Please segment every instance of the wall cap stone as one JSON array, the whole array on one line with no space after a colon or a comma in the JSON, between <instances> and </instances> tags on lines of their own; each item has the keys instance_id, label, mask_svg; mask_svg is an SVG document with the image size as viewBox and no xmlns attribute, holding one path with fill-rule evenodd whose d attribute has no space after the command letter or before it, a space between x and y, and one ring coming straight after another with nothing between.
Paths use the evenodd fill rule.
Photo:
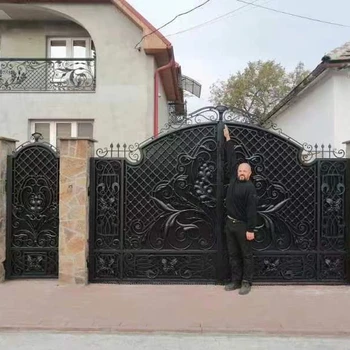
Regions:
<instances>
[{"instance_id":1,"label":"wall cap stone","mask_svg":"<svg viewBox=\"0 0 350 350\"><path fill-rule=\"evenodd\" d=\"M1 136L0 137L0 141L15 142L19 142L19 140L14 139Z\"/></svg>"},{"instance_id":2,"label":"wall cap stone","mask_svg":"<svg viewBox=\"0 0 350 350\"><path fill-rule=\"evenodd\" d=\"M93 142L99 142L96 140L91 138L85 137L66 137L62 138L59 138L60 141L66 141L83 140Z\"/></svg>"}]
</instances>

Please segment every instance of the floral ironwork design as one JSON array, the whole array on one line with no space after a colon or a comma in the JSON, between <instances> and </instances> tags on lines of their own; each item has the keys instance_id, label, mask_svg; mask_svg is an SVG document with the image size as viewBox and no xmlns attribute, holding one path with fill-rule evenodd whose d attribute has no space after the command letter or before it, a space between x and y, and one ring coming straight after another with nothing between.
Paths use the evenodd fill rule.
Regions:
<instances>
[{"instance_id":1,"label":"floral ironwork design","mask_svg":"<svg viewBox=\"0 0 350 350\"><path fill-rule=\"evenodd\" d=\"M18 60L0 59L0 91L57 91L61 92L68 91L95 91L95 59L89 59L80 60L76 59L26 59Z\"/></svg>"},{"instance_id":2,"label":"floral ironwork design","mask_svg":"<svg viewBox=\"0 0 350 350\"><path fill-rule=\"evenodd\" d=\"M259 281L315 281L317 280L316 258L316 254L299 255L301 254L289 255L284 255L266 256L262 255L255 256L254 261L254 274Z\"/></svg>"},{"instance_id":3,"label":"floral ironwork design","mask_svg":"<svg viewBox=\"0 0 350 350\"><path fill-rule=\"evenodd\" d=\"M184 116L177 116L175 120L172 118L161 128L158 134L149 138L143 142L130 145L125 144L121 145L118 142L116 145L112 143L107 147L101 147L96 150L96 156L101 158L108 157L123 157L134 163L141 161L142 157L141 150L158 138L174 131L179 130L193 126L198 126L204 124L221 122L251 127L262 131L267 130L271 132L270 138L281 137L281 141L285 141L298 147L298 158L304 164L310 164L319 159L329 158L330 159L338 159L345 158L345 150L333 148L330 144L326 147L324 144L318 145L319 144L312 145L305 142L301 143L295 139L284 133L282 129L275 123L270 120L266 121L257 116L235 108L231 109L224 106L217 107L205 107Z\"/></svg>"},{"instance_id":4,"label":"floral ironwork design","mask_svg":"<svg viewBox=\"0 0 350 350\"><path fill-rule=\"evenodd\" d=\"M59 209L58 205L59 159L53 149L42 142L39 134L35 134L32 141L20 147L11 158L12 164L12 175L10 180L12 212L8 228L9 252L8 251L9 260L7 272L9 278L32 275L33 277L37 276L52 277L58 275L58 261L54 261L58 253ZM19 261L11 261L15 256Z\"/></svg>"},{"instance_id":5,"label":"floral ironwork design","mask_svg":"<svg viewBox=\"0 0 350 350\"><path fill-rule=\"evenodd\" d=\"M17 203L19 204L13 206L12 221L13 230L12 239L12 243L13 247L58 247L58 236L56 231L58 227L58 202L53 198L54 194L47 179L43 177L30 176L26 178L18 192Z\"/></svg>"},{"instance_id":6,"label":"floral ironwork design","mask_svg":"<svg viewBox=\"0 0 350 350\"><path fill-rule=\"evenodd\" d=\"M335 162L327 161L320 161L320 192L321 200L320 237L321 247L326 250L334 249L343 250L346 237L345 212L345 181L346 163L342 161Z\"/></svg>"},{"instance_id":7,"label":"floral ironwork design","mask_svg":"<svg viewBox=\"0 0 350 350\"><path fill-rule=\"evenodd\" d=\"M118 211L119 231L114 231L112 236L120 242L119 246L91 247L91 261L95 261L95 269L89 278L98 281L148 281L174 283L212 281L223 281L228 270L223 229L225 215L224 198L228 180L224 181L224 143L222 131L224 122L228 125L232 139L235 143L238 160L250 163L253 170L253 179L258 195L258 223L255 241L253 245L256 264L254 280L279 282L310 281L345 281L345 266L342 262L345 254L345 183L347 168L342 152L338 153L330 147L302 145L284 135L276 126L264 129L253 119L244 119L237 111L231 112L223 107L199 110L183 120L181 125L169 126L166 132L133 147L117 144L98 151L99 158L94 159L95 164L99 160L107 163L124 162L123 171L111 171L110 177L96 181L98 174L95 166L92 175L94 185L92 193L96 193L97 183L106 183L98 187L108 194L99 208L101 212ZM107 198L118 197L119 205L117 210ZM119 184L112 193L106 190L115 182ZM92 196L91 207L98 204ZM105 233L113 233L109 227Z\"/></svg>"},{"instance_id":8,"label":"floral ironwork design","mask_svg":"<svg viewBox=\"0 0 350 350\"><path fill-rule=\"evenodd\" d=\"M189 154L180 154L177 163L177 174L169 181L159 183L153 190L150 197L162 213L146 228L141 220L137 220L132 223L132 237L129 243L135 248L140 248L143 242L148 241L152 249L162 249L167 248L185 250L190 248L205 249L212 249L216 241L214 234L215 223L212 219L212 209L216 207L216 196L215 192L216 174L217 169L212 154L216 152L216 142L212 139L206 139Z\"/></svg>"},{"instance_id":9,"label":"floral ironwork design","mask_svg":"<svg viewBox=\"0 0 350 350\"><path fill-rule=\"evenodd\" d=\"M120 258L119 254L109 253L102 253L100 252L95 254L93 264L93 269L90 269L90 276L93 272L94 278L98 278L106 279L115 279L119 280L121 278L120 263Z\"/></svg>"},{"instance_id":10,"label":"floral ironwork design","mask_svg":"<svg viewBox=\"0 0 350 350\"><path fill-rule=\"evenodd\" d=\"M244 142L238 137L233 136L232 138L237 145L236 150L238 162L247 162L252 166L253 175L252 179L256 187L258 199L258 221L256 239L254 243L254 248L258 251L262 251L270 249L273 247L281 251L290 249L291 247L295 247L301 250L308 250L314 242L312 238L311 229L308 219L302 219L296 224L288 221L281 212L286 206L291 205L292 196L282 178L277 181L271 181L267 173L268 169L268 154L256 153L252 154L252 152L244 146Z\"/></svg>"},{"instance_id":11,"label":"floral ironwork design","mask_svg":"<svg viewBox=\"0 0 350 350\"><path fill-rule=\"evenodd\" d=\"M346 268L345 269L346 259L345 254L341 254L343 255L322 255L320 259L321 263L321 278L325 280L333 280L337 281L342 280L345 278L345 274Z\"/></svg>"},{"instance_id":12,"label":"floral ironwork design","mask_svg":"<svg viewBox=\"0 0 350 350\"><path fill-rule=\"evenodd\" d=\"M110 162L99 160L95 163L96 179L96 183L94 196L97 204L96 209L95 219L93 223L94 235L94 244L97 249L116 249L120 248L121 233L120 232L120 203L121 187L120 179L122 168L122 162L117 160Z\"/></svg>"},{"instance_id":13,"label":"floral ironwork design","mask_svg":"<svg viewBox=\"0 0 350 350\"><path fill-rule=\"evenodd\" d=\"M194 254L188 255L158 254L139 254L127 253L124 257L124 277L126 278L150 281L155 280L177 280L183 283L189 282L192 280L202 281L207 283L211 281L215 282L215 254Z\"/></svg>"}]
</instances>

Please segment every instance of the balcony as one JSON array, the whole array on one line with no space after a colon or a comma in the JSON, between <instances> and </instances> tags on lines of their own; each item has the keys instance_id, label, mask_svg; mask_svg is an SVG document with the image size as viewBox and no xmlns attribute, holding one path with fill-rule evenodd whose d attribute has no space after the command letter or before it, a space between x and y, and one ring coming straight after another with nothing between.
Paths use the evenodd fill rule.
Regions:
<instances>
[{"instance_id":1,"label":"balcony","mask_svg":"<svg viewBox=\"0 0 350 350\"><path fill-rule=\"evenodd\" d=\"M183 123L187 116L187 106L186 102L184 103L168 102L169 122L172 124L179 124Z\"/></svg>"},{"instance_id":2,"label":"balcony","mask_svg":"<svg viewBox=\"0 0 350 350\"><path fill-rule=\"evenodd\" d=\"M0 92L94 92L96 87L95 64L95 59L58 59L0 59Z\"/></svg>"}]
</instances>

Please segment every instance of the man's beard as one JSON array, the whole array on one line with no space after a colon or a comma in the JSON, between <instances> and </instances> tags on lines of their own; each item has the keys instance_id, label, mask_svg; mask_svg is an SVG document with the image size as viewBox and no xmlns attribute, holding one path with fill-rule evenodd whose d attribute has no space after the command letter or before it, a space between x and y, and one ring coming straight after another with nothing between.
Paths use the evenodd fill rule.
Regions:
<instances>
[{"instance_id":1,"label":"man's beard","mask_svg":"<svg viewBox=\"0 0 350 350\"><path fill-rule=\"evenodd\" d=\"M245 182L248 180L243 176L239 176L238 179L240 182Z\"/></svg>"}]
</instances>

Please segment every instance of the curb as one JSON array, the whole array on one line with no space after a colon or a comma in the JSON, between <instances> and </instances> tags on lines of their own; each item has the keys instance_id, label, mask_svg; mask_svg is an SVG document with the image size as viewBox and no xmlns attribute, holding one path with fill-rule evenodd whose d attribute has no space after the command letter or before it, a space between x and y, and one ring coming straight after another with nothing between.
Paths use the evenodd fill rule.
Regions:
<instances>
[{"instance_id":1,"label":"curb","mask_svg":"<svg viewBox=\"0 0 350 350\"><path fill-rule=\"evenodd\" d=\"M248 335L264 337L312 337L333 338L337 337L346 338L350 338L350 331L325 331L289 330L259 330L251 331L243 330L221 329L169 329L165 328L163 329L135 328L113 327L65 327L25 326L21 327L15 326L0 326L0 333L38 332L45 333L74 333L105 334L156 334L154 333L165 335L181 334L186 335L222 335L222 336L233 335L241 336Z\"/></svg>"}]
</instances>

